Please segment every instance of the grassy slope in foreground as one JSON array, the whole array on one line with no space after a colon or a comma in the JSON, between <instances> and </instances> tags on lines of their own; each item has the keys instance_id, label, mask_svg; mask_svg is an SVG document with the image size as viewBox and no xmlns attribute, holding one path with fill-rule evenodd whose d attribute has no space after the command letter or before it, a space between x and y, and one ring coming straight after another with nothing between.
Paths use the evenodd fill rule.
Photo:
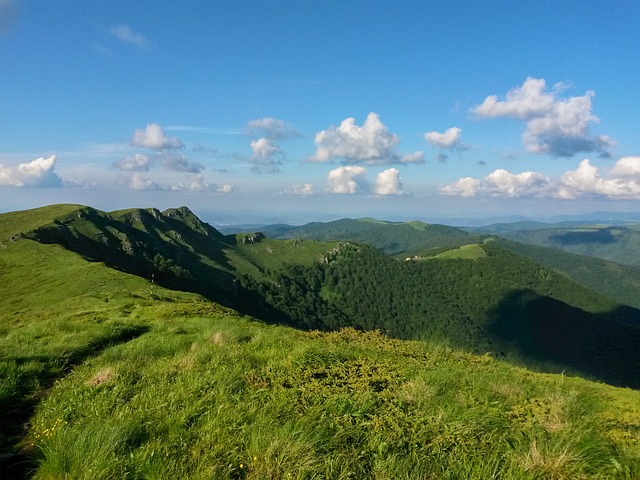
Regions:
<instances>
[{"instance_id":1,"label":"grassy slope in foreground","mask_svg":"<svg viewBox=\"0 0 640 480\"><path fill-rule=\"evenodd\" d=\"M638 440L640 393L556 375L537 374L483 357L422 343L387 339L377 334L346 330L335 333L303 333L283 327L268 326L219 311L207 315L203 305L161 304L135 309L135 316L148 322L149 331L135 339L102 351L55 385L49 397L38 406L27 441L38 463L35 478L198 478L583 478L634 478L640 474Z\"/></svg>"},{"instance_id":2,"label":"grassy slope in foreground","mask_svg":"<svg viewBox=\"0 0 640 480\"><path fill-rule=\"evenodd\" d=\"M637 478L640 474L640 393L558 375L536 374L495 360L436 345L387 339L377 334L347 330L336 333L308 333L261 324L192 295L155 288L153 298L147 281L86 261L56 245L42 245L27 239L10 242L0 241L0 277L6 293L0 301L0 366L4 407L11 406L11 415L0 422L4 443L16 441L21 429L11 430L7 418L30 421L21 456L7 456L11 448L3 449L3 466L21 459L37 478L379 478Z\"/></svg>"}]
</instances>

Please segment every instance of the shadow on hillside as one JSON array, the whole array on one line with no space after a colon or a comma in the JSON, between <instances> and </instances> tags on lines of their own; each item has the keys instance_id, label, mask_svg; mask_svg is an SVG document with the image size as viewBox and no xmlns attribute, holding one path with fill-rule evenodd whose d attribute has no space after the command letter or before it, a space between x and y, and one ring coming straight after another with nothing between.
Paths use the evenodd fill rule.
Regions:
<instances>
[{"instance_id":1,"label":"shadow on hillside","mask_svg":"<svg viewBox=\"0 0 640 480\"><path fill-rule=\"evenodd\" d=\"M561 234L551 235L549 238L552 242L563 245L597 244L610 244L616 242L616 238L607 227L602 229L587 231L573 231Z\"/></svg>"},{"instance_id":2,"label":"shadow on hillside","mask_svg":"<svg viewBox=\"0 0 640 480\"><path fill-rule=\"evenodd\" d=\"M0 436L2 440L0 448L0 480L14 480L28 478L33 466L30 454L24 445L19 444L27 432L27 423L34 413L37 405L53 385L55 381L65 376L76 366L80 364L90 357L95 356L107 348L112 346L130 341L144 334L150 329L146 326L126 326L118 329L110 335L99 338L80 349L70 352L57 358L34 355L11 358L18 366L35 361L46 365L45 369L34 377L26 375L20 377L16 396L8 398L5 404L0 404ZM36 385L37 392L33 391Z\"/></svg>"},{"instance_id":3,"label":"shadow on hillside","mask_svg":"<svg viewBox=\"0 0 640 480\"><path fill-rule=\"evenodd\" d=\"M593 314L546 296L541 296L530 290L518 290L510 293L490 314L489 334L499 343L506 344L535 365L553 364L570 369L586 376L612 385L640 389L640 326L640 310L623 307L602 314Z\"/></svg>"},{"instance_id":4,"label":"shadow on hillside","mask_svg":"<svg viewBox=\"0 0 640 480\"><path fill-rule=\"evenodd\" d=\"M110 267L148 279L154 278L157 283L167 288L199 293L214 301L230 306L229 298L234 296L233 275L227 270L232 270L220 240L195 231L187 227L180 221L168 218L161 222L155 219L147 219L152 216L143 210L138 219L147 231L138 230L126 223L100 216L91 219L91 231L89 235L62 224L51 227L41 228L29 233L28 237L41 243L50 244L58 244L69 250L79 254L91 261L103 262ZM203 262L203 257L212 261L219 267ZM162 227L164 231L156 231L156 227Z\"/></svg>"}]
</instances>

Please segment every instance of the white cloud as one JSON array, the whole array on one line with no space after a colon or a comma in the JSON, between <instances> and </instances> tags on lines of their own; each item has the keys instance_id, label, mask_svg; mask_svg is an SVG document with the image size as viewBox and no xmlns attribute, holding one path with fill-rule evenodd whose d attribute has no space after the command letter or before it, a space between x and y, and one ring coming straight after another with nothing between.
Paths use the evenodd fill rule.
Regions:
<instances>
[{"instance_id":1,"label":"white cloud","mask_svg":"<svg viewBox=\"0 0 640 480\"><path fill-rule=\"evenodd\" d=\"M632 157L624 157L619 160L614 167L610 170L611 175L620 176L631 176L640 177L640 156L636 156Z\"/></svg>"},{"instance_id":2,"label":"white cloud","mask_svg":"<svg viewBox=\"0 0 640 480\"><path fill-rule=\"evenodd\" d=\"M252 170L259 173L276 173L280 171L278 165L282 165L282 159L284 155L280 147L268 138L263 137L251 142L251 146L253 153L249 160L249 162L253 165Z\"/></svg>"},{"instance_id":3,"label":"white cloud","mask_svg":"<svg viewBox=\"0 0 640 480\"><path fill-rule=\"evenodd\" d=\"M588 159L583 159L576 170L565 172L562 177L557 196L560 198L572 199L587 196L603 196L611 198L627 198L640 199L640 174L631 175L627 172L622 176L625 178L605 178L600 175L598 168L592 165ZM624 171L626 167L626 161L621 164L622 158L611 171L620 170Z\"/></svg>"},{"instance_id":4,"label":"white cloud","mask_svg":"<svg viewBox=\"0 0 640 480\"><path fill-rule=\"evenodd\" d=\"M480 189L482 181L471 177L464 177L451 184L440 188L440 193L444 195L466 197L475 197Z\"/></svg>"},{"instance_id":5,"label":"white cloud","mask_svg":"<svg viewBox=\"0 0 640 480\"><path fill-rule=\"evenodd\" d=\"M422 152L416 152L406 155L397 153L395 149L399 142L399 138L394 134L390 133L377 114L372 112L367 117L362 126L356 126L354 118L348 118L342 121L339 127L334 127L318 132L315 137L316 151L308 160L315 162L325 162L337 158L350 163L379 164L408 163L424 163L424 156Z\"/></svg>"},{"instance_id":6,"label":"white cloud","mask_svg":"<svg viewBox=\"0 0 640 480\"><path fill-rule=\"evenodd\" d=\"M41 157L26 163L20 163L17 167L7 166L0 163L0 185L19 187L58 187L63 186L63 181L55 172L56 155L52 155L46 158Z\"/></svg>"},{"instance_id":7,"label":"white cloud","mask_svg":"<svg viewBox=\"0 0 640 480\"><path fill-rule=\"evenodd\" d=\"M298 195L302 196L313 195L315 192L313 184L309 183L306 183L302 185L294 185L293 187L285 189L281 193L285 195Z\"/></svg>"},{"instance_id":8,"label":"white cloud","mask_svg":"<svg viewBox=\"0 0 640 480\"><path fill-rule=\"evenodd\" d=\"M161 188L158 184L154 182L148 177L140 173L135 173L129 177L124 178L122 182L125 186L133 190L160 190Z\"/></svg>"},{"instance_id":9,"label":"white cloud","mask_svg":"<svg viewBox=\"0 0 640 480\"><path fill-rule=\"evenodd\" d=\"M540 173L528 171L516 174L513 174L503 169L497 169L485 178L484 187L491 196L509 197L532 196L540 196L545 194L548 190L550 183L550 179Z\"/></svg>"},{"instance_id":10,"label":"white cloud","mask_svg":"<svg viewBox=\"0 0 640 480\"><path fill-rule=\"evenodd\" d=\"M450 185L441 188L440 193L447 195L467 197L472 197L481 195L495 197L505 197L509 198L534 196L538 197L547 195L552 187L552 183L549 178L539 173L533 172L525 172L514 174L504 169L497 169L483 179L476 179L469 177L465 177Z\"/></svg>"},{"instance_id":11,"label":"white cloud","mask_svg":"<svg viewBox=\"0 0 640 480\"><path fill-rule=\"evenodd\" d=\"M185 184L179 183L170 187L170 190L177 191L206 192L204 191L214 192L229 193L234 190L232 186L228 184L219 187L215 184L211 184L207 183L202 175L197 174L192 176L191 176Z\"/></svg>"},{"instance_id":12,"label":"white cloud","mask_svg":"<svg viewBox=\"0 0 640 480\"><path fill-rule=\"evenodd\" d=\"M171 149L178 149L184 146L180 139L174 137L172 138L166 137L164 131L161 126L155 123L152 123L147 125L145 129L136 129L131 139L131 145L138 147L160 150Z\"/></svg>"},{"instance_id":13,"label":"white cloud","mask_svg":"<svg viewBox=\"0 0 640 480\"><path fill-rule=\"evenodd\" d=\"M150 49L152 46L151 42L145 37L139 33L135 32L130 26L123 24L112 27L109 31L113 37L123 43L133 45L142 50Z\"/></svg>"},{"instance_id":14,"label":"white cloud","mask_svg":"<svg viewBox=\"0 0 640 480\"><path fill-rule=\"evenodd\" d=\"M591 136L589 130L590 124L599 122L599 118L592 113L591 100L595 93L588 91L585 95L563 98L558 95L565 85L558 84L551 91L547 90L545 80L528 77L522 86L510 90L507 94L505 100L499 100L496 95L488 96L483 103L471 109L471 113L482 118L508 117L524 121L526 126L523 136L523 143L529 152L540 154L549 154L561 157L569 157L580 152L596 152L603 156L608 156L610 148L615 144L611 138L604 136Z\"/></svg>"},{"instance_id":15,"label":"white cloud","mask_svg":"<svg viewBox=\"0 0 640 480\"><path fill-rule=\"evenodd\" d=\"M252 135L265 137L271 140L283 140L294 137L299 136L299 134L291 125L273 117L263 117L265 118L251 120L247 125L246 132L248 135Z\"/></svg>"},{"instance_id":16,"label":"white cloud","mask_svg":"<svg viewBox=\"0 0 640 480\"><path fill-rule=\"evenodd\" d=\"M457 127L451 127L443 133L435 132L437 131L428 132L423 135L425 139L432 145L440 148L454 150L456 149L463 150L467 148L467 146L461 143L461 136L462 130Z\"/></svg>"},{"instance_id":17,"label":"white cloud","mask_svg":"<svg viewBox=\"0 0 640 480\"><path fill-rule=\"evenodd\" d=\"M446 195L469 197L480 196L503 197L507 198L520 197L556 198L569 200L587 197L596 197L634 199L640 199L640 169L638 165L640 157L624 157L618 161L609 173L609 178L603 176L598 168L587 159L582 160L576 169L565 172L560 178L552 179L536 172L525 172L514 174L502 169L498 169L482 179L477 179L470 177L462 178L452 184L442 187L439 193Z\"/></svg>"},{"instance_id":18,"label":"white cloud","mask_svg":"<svg viewBox=\"0 0 640 480\"><path fill-rule=\"evenodd\" d=\"M114 166L120 170L131 171L148 171L153 163L152 159L148 155L142 154L134 154L136 155L129 156L114 163Z\"/></svg>"},{"instance_id":19,"label":"white cloud","mask_svg":"<svg viewBox=\"0 0 640 480\"><path fill-rule=\"evenodd\" d=\"M382 172L378 173L374 187L374 193L378 195L403 195L403 186L400 180L400 171L394 168L390 168Z\"/></svg>"},{"instance_id":20,"label":"white cloud","mask_svg":"<svg viewBox=\"0 0 640 480\"><path fill-rule=\"evenodd\" d=\"M183 155L164 152L160 156L163 168L166 171L183 172L198 173L204 170L204 166L196 161L191 161Z\"/></svg>"},{"instance_id":21,"label":"white cloud","mask_svg":"<svg viewBox=\"0 0 640 480\"><path fill-rule=\"evenodd\" d=\"M370 187L365 177L366 173L366 169L361 166L342 166L330 171L327 178L329 184L329 188L332 193L348 194L365 193L370 191Z\"/></svg>"}]
</instances>

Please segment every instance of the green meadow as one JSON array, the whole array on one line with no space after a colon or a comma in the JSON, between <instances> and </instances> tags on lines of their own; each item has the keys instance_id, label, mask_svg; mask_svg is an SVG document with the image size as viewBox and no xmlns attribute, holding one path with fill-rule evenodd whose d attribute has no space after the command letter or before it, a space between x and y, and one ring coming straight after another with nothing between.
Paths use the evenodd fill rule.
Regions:
<instances>
[{"instance_id":1,"label":"green meadow","mask_svg":"<svg viewBox=\"0 0 640 480\"><path fill-rule=\"evenodd\" d=\"M640 392L561 374L536 373L491 356L472 354L443 342L392 339L376 331L363 332L347 327L334 332L304 331L265 323L192 293L169 290L142 278L90 261L57 245L43 245L4 228L0 245L0 453L2 478L67 479L528 479L640 479ZM261 249L294 248L292 243L273 245L267 242Z\"/></svg>"}]
</instances>

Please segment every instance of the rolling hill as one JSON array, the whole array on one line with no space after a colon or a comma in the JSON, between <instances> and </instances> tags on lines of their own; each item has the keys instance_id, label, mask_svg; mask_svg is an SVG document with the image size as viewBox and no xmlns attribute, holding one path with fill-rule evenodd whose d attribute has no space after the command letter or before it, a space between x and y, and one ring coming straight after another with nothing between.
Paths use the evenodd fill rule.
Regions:
<instances>
[{"instance_id":1,"label":"rolling hill","mask_svg":"<svg viewBox=\"0 0 640 480\"><path fill-rule=\"evenodd\" d=\"M371 245L392 256L400 256L413 254L434 248L452 248L477 241L480 237L469 233L457 228L436 224L427 224L419 221L409 222L392 222L382 221L370 218L356 219L345 219L322 223L318 222L296 227L285 225L277 225L265 226L260 229L266 236L277 239L310 239L318 241L336 240L357 242Z\"/></svg>"},{"instance_id":2,"label":"rolling hill","mask_svg":"<svg viewBox=\"0 0 640 480\"><path fill-rule=\"evenodd\" d=\"M591 256L633 267L640 267L640 232L635 228L628 228L624 226L608 226L584 224L580 226L569 227L559 226L528 230L503 231L498 233L501 237L522 243L558 249L576 254Z\"/></svg>"},{"instance_id":3,"label":"rolling hill","mask_svg":"<svg viewBox=\"0 0 640 480\"><path fill-rule=\"evenodd\" d=\"M635 478L640 475L639 392L561 375L534 373L487 355L475 355L438 341L408 341L348 328L333 332L303 331L264 323L242 315L199 294L168 289L152 283L145 269L154 257L145 251L145 231L152 232L148 244L167 254L171 245L194 249L200 261L228 274L242 270L257 282L271 283L276 273L303 281L307 275L291 277L290 270L316 271L315 244L264 243L257 236L225 238L194 222L183 209L178 225L166 220L167 214L136 219L138 211L106 213L75 206L56 206L49 209L0 215L0 382L0 473L3 478L174 478L329 478ZM336 285L323 284L325 299L350 293L339 284L373 288L364 276L369 264L384 263L389 271L421 272L421 265L452 263L448 273L462 280L457 271L489 273L488 264L498 268L503 250L481 243L486 259L444 258L400 262L360 245L342 243L324 251L321 265L334 268ZM581 314L559 300L526 292L507 304L514 309L504 316L568 309L565 318ZM124 233L143 262L125 261L127 268L144 270L140 277L118 268ZM102 233L111 243L114 252L88 241ZM582 308L608 308L606 301L581 299ZM514 256L513 272L534 263ZM521 332L507 329L501 335L517 338ZM209 247L221 262L206 258ZM301 260L285 267L283 258ZM561 295L574 295L566 283ZM208 236L213 246L196 243ZM378 270L381 287L389 284ZM421 279L433 279L437 268ZM64 238L67 246L51 241ZM104 256L108 263L89 256ZM63 237L52 237L53 228Z\"/></svg>"}]
</instances>

